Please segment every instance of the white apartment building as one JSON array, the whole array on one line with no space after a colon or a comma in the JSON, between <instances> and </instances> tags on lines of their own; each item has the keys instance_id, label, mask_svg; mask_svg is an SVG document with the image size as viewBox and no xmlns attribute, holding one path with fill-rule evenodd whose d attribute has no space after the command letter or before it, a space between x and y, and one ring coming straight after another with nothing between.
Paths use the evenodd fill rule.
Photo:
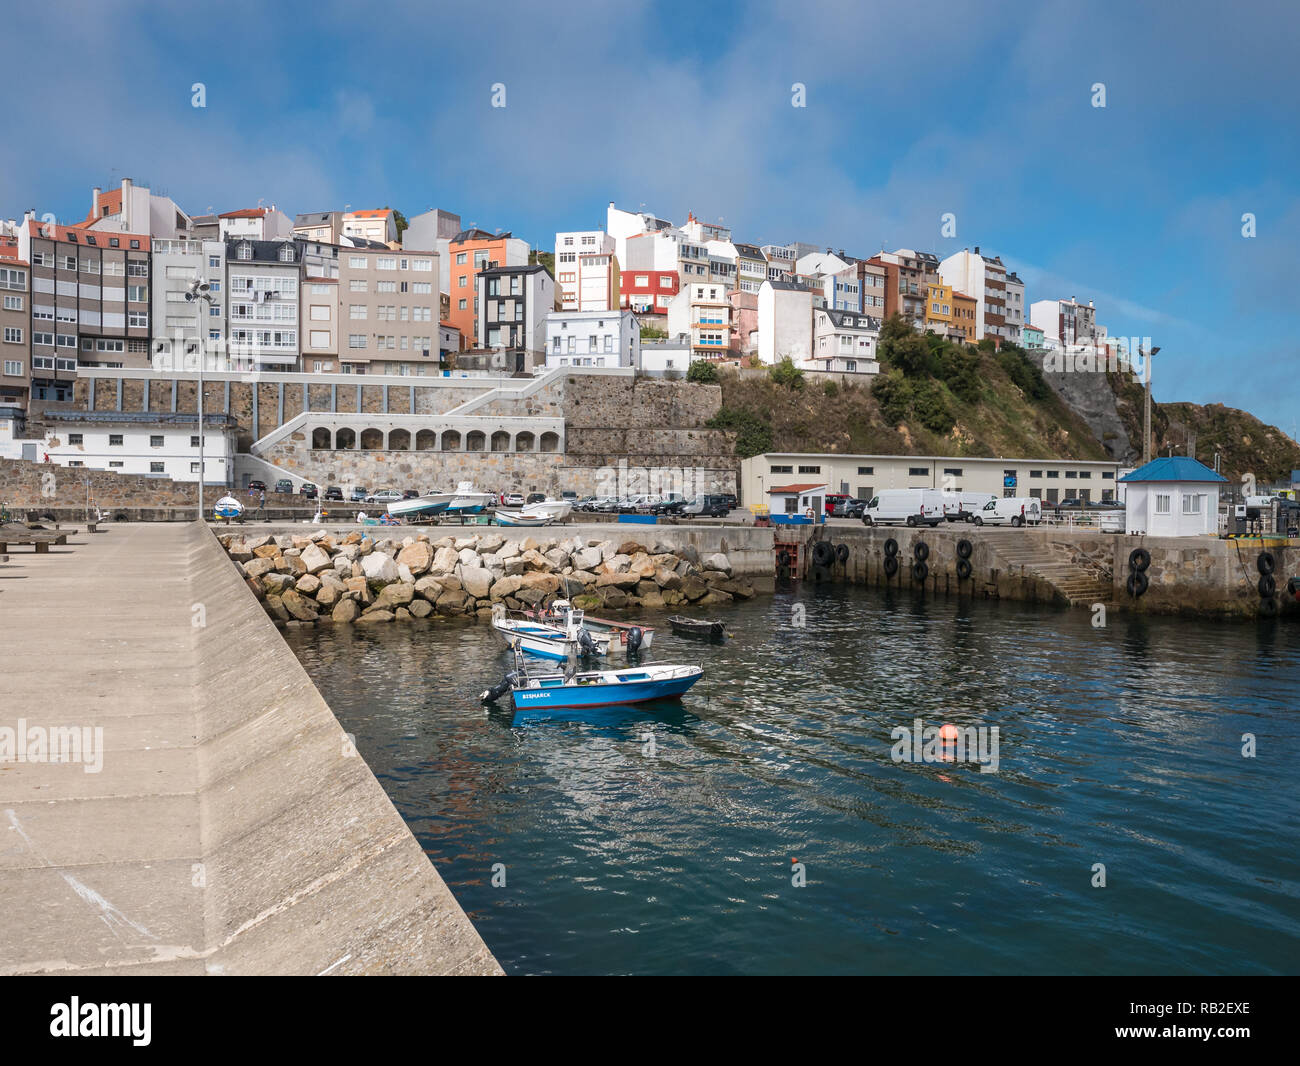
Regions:
<instances>
[{"instance_id":1,"label":"white apartment building","mask_svg":"<svg viewBox=\"0 0 1300 1066\"><path fill-rule=\"evenodd\" d=\"M718 359L727 356L731 345L732 305L729 296L730 289L718 284L687 284L668 302L667 329L670 338L688 337L695 359Z\"/></svg>"},{"instance_id":2,"label":"white apartment building","mask_svg":"<svg viewBox=\"0 0 1300 1066\"><path fill-rule=\"evenodd\" d=\"M757 295L764 281L768 280L768 261L760 248L752 244L739 243L732 245L736 254L736 288L740 291Z\"/></svg>"},{"instance_id":3,"label":"white apartment building","mask_svg":"<svg viewBox=\"0 0 1300 1066\"><path fill-rule=\"evenodd\" d=\"M984 257L977 245L972 253L968 248L939 262L938 271L945 284L976 300L976 339L991 338L995 340L1010 339L1006 322L1006 270L999 257Z\"/></svg>"},{"instance_id":4,"label":"white apartment building","mask_svg":"<svg viewBox=\"0 0 1300 1066\"><path fill-rule=\"evenodd\" d=\"M299 358L299 289L301 273L302 244L291 240L263 241L244 239L232 239L226 242L227 281L226 290L228 353L234 370L296 370Z\"/></svg>"},{"instance_id":5,"label":"white apartment building","mask_svg":"<svg viewBox=\"0 0 1300 1066\"><path fill-rule=\"evenodd\" d=\"M813 355L812 319L813 313L813 295L807 288L790 281L766 281L761 289L758 298L758 352L760 360L768 365L774 365L787 357L791 358L798 366Z\"/></svg>"},{"instance_id":6,"label":"white apartment building","mask_svg":"<svg viewBox=\"0 0 1300 1066\"><path fill-rule=\"evenodd\" d=\"M201 352L205 370L228 371L232 369L225 342L227 336L226 243L220 240L179 240L152 241L153 268L151 282L154 313L154 331L150 346L150 357L153 368L159 371L196 369ZM186 300L195 281L207 284L209 299Z\"/></svg>"},{"instance_id":7,"label":"white apartment building","mask_svg":"<svg viewBox=\"0 0 1300 1066\"><path fill-rule=\"evenodd\" d=\"M638 321L632 311L604 310L582 311L561 310L548 314L546 320L546 367L581 366L608 367L639 367L641 354L640 330Z\"/></svg>"},{"instance_id":8,"label":"white apartment building","mask_svg":"<svg viewBox=\"0 0 1300 1066\"><path fill-rule=\"evenodd\" d=\"M564 310L581 311L606 311L619 307L620 268L613 237L601 230L557 233L554 252L556 288Z\"/></svg>"},{"instance_id":9,"label":"white apartment building","mask_svg":"<svg viewBox=\"0 0 1300 1066\"><path fill-rule=\"evenodd\" d=\"M219 235L221 239L245 238L256 241L267 241L292 238L293 224L288 216L272 206L237 210L218 215Z\"/></svg>"},{"instance_id":10,"label":"white apartment building","mask_svg":"<svg viewBox=\"0 0 1300 1066\"><path fill-rule=\"evenodd\" d=\"M192 219L169 197L155 194L146 186L136 186L131 178L123 178L119 189L104 192L100 187L93 187L91 210L81 226L100 232L146 233L153 237L168 238L186 237L192 225Z\"/></svg>"},{"instance_id":11,"label":"white apartment building","mask_svg":"<svg viewBox=\"0 0 1300 1066\"><path fill-rule=\"evenodd\" d=\"M389 208L384 209L349 211L342 214L342 235L346 237L355 237L386 245L397 241L397 227L394 209Z\"/></svg>"},{"instance_id":12,"label":"white apartment building","mask_svg":"<svg viewBox=\"0 0 1300 1066\"><path fill-rule=\"evenodd\" d=\"M804 369L870 375L878 374L880 370L877 353L881 323L879 319L854 311L820 308L813 311L813 348L811 356L801 364Z\"/></svg>"},{"instance_id":13,"label":"white apartment building","mask_svg":"<svg viewBox=\"0 0 1300 1066\"><path fill-rule=\"evenodd\" d=\"M1078 345L1095 346L1103 342L1104 331L1097 327L1094 302L1080 303L1072 296L1068 299L1035 301L1029 307L1029 320L1032 325L1042 330L1044 335L1044 345L1050 350Z\"/></svg>"}]
</instances>

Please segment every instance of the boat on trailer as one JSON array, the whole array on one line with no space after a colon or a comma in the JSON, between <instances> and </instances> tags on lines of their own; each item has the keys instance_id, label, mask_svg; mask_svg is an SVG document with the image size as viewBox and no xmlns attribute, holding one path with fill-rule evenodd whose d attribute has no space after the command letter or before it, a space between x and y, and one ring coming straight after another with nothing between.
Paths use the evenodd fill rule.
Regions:
<instances>
[{"instance_id":1,"label":"boat on trailer","mask_svg":"<svg viewBox=\"0 0 1300 1066\"><path fill-rule=\"evenodd\" d=\"M471 481L459 482L456 492L431 493L411 499L391 502L387 507L388 513L396 517L419 517L434 518L442 516L477 514L495 505L497 498L495 494L475 490Z\"/></svg>"},{"instance_id":2,"label":"boat on trailer","mask_svg":"<svg viewBox=\"0 0 1300 1066\"><path fill-rule=\"evenodd\" d=\"M724 640L726 633L724 622L714 620L690 618L685 616L671 616L669 622L674 634L716 641Z\"/></svg>"}]
</instances>

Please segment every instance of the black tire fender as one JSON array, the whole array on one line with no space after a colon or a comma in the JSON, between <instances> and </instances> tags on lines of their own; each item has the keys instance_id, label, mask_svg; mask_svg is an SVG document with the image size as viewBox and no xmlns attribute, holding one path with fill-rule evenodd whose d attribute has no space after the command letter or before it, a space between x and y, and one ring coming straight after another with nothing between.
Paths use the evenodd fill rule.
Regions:
<instances>
[{"instance_id":1,"label":"black tire fender","mask_svg":"<svg viewBox=\"0 0 1300 1066\"><path fill-rule=\"evenodd\" d=\"M956 547L956 553L959 559L964 559L969 560L973 551L973 544L968 540L963 538L958 541Z\"/></svg>"},{"instance_id":2,"label":"black tire fender","mask_svg":"<svg viewBox=\"0 0 1300 1066\"><path fill-rule=\"evenodd\" d=\"M965 580L971 577L972 567L968 558L964 557L959 557L956 563L956 572L959 580Z\"/></svg>"},{"instance_id":3,"label":"black tire fender","mask_svg":"<svg viewBox=\"0 0 1300 1066\"><path fill-rule=\"evenodd\" d=\"M888 577L892 577L897 574L899 567L897 557L892 555L887 555L884 560L884 569L885 573Z\"/></svg>"},{"instance_id":4,"label":"black tire fender","mask_svg":"<svg viewBox=\"0 0 1300 1066\"><path fill-rule=\"evenodd\" d=\"M897 556L899 550L897 542L892 536L884 542L883 549L886 557L892 557Z\"/></svg>"},{"instance_id":5,"label":"black tire fender","mask_svg":"<svg viewBox=\"0 0 1300 1066\"><path fill-rule=\"evenodd\" d=\"M928 577L929 572L927 563L921 560L917 560L912 566L912 575L915 581L920 583L924 583Z\"/></svg>"},{"instance_id":6,"label":"black tire fender","mask_svg":"<svg viewBox=\"0 0 1300 1066\"><path fill-rule=\"evenodd\" d=\"M913 546L913 554L915 559L920 562L924 562L928 559L929 553L928 545L923 541L917 541Z\"/></svg>"},{"instance_id":7,"label":"black tire fender","mask_svg":"<svg viewBox=\"0 0 1300 1066\"><path fill-rule=\"evenodd\" d=\"M1149 580L1144 572L1136 570L1130 573L1126 581L1126 589L1131 597L1137 598L1143 595L1147 590L1149 586Z\"/></svg>"},{"instance_id":8,"label":"black tire fender","mask_svg":"<svg viewBox=\"0 0 1300 1066\"><path fill-rule=\"evenodd\" d=\"M833 547L829 542L823 541L817 541L813 546L811 556L814 565L823 567L828 566L835 560L835 552Z\"/></svg>"},{"instance_id":9,"label":"black tire fender","mask_svg":"<svg viewBox=\"0 0 1300 1066\"><path fill-rule=\"evenodd\" d=\"M1139 547L1134 549L1130 554L1129 559L1129 564L1130 570L1138 573L1145 572L1148 568L1151 562L1151 557L1150 553L1147 549Z\"/></svg>"},{"instance_id":10,"label":"black tire fender","mask_svg":"<svg viewBox=\"0 0 1300 1066\"><path fill-rule=\"evenodd\" d=\"M1273 597L1276 591L1276 582L1274 576L1270 573L1262 573L1258 581L1257 587L1260 597L1265 599Z\"/></svg>"},{"instance_id":11,"label":"black tire fender","mask_svg":"<svg viewBox=\"0 0 1300 1066\"><path fill-rule=\"evenodd\" d=\"M841 542L835 546L835 553L837 561L842 564L848 561L850 554L850 550L847 544Z\"/></svg>"},{"instance_id":12,"label":"black tire fender","mask_svg":"<svg viewBox=\"0 0 1300 1066\"><path fill-rule=\"evenodd\" d=\"M1257 558L1257 570L1262 575L1272 575L1275 571L1275 559L1272 553L1268 551L1261 551Z\"/></svg>"}]
</instances>

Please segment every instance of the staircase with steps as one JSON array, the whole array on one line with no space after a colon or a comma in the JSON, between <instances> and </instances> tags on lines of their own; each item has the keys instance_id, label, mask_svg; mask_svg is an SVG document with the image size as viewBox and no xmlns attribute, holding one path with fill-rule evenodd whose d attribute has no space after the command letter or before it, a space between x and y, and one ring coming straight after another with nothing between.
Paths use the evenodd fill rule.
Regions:
<instances>
[{"instance_id":1,"label":"staircase with steps","mask_svg":"<svg viewBox=\"0 0 1300 1066\"><path fill-rule=\"evenodd\" d=\"M996 547L997 559L1011 569L1017 569L1048 582L1073 606L1090 606L1096 603L1115 605L1112 577L1109 571L1085 566L1070 558L1068 546L1056 546L1023 533L1012 538L1000 539Z\"/></svg>"}]
</instances>

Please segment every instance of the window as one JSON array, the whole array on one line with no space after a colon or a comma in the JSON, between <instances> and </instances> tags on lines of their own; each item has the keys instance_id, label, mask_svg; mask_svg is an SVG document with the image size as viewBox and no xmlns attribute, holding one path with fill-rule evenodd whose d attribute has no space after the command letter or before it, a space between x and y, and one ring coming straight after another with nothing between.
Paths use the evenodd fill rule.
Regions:
<instances>
[{"instance_id":1,"label":"window","mask_svg":"<svg viewBox=\"0 0 1300 1066\"><path fill-rule=\"evenodd\" d=\"M1155 498L1156 502L1155 514L1159 515L1168 515L1171 511L1171 495L1158 493Z\"/></svg>"},{"instance_id":2,"label":"window","mask_svg":"<svg viewBox=\"0 0 1300 1066\"><path fill-rule=\"evenodd\" d=\"M150 466L150 473L164 473L164 463L160 461L151 461Z\"/></svg>"},{"instance_id":3,"label":"window","mask_svg":"<svg viewBox=\"0 0 1300 1066\"><path fill-rule=\"evenodd\" d=\"M25 290L27 286L27 275L25 270L5 268L0 268L0 288L19 289ZM52 264L45 262L40 252L36 253L33 258L37 265L45 266Z\"/></svg>"},{"instance_id":4,"label":"window","mask_svg":"<svg viewBox=\"0 0 1300 1066\"><path fill-rule=\"evenodd\" d=\"M799 474L819 474L821 470L820 465L801 465L798 469Z\"/></svg>"},{"instance_id":5,"label":"window","mask_svg":"<svg viewBox=\"0 0 1300 1066\"><path fill-rule=\"evenodd\" d=\"M1184 515L1198 515L1202 513L1202 502L1205 498L1205 495L1195 494L1184 494L1182 498L1182 510Z\"/></svg>"},{"instance_id":6,"label":"window","mask_svg":"<svg viewBox=\"0 0 1300 1066\"><path fill-rule=\"evenodd\" d=\"M466 253L462 252L457 254L456 259L456 265L462 265L466 264L467 260Z\"/></svg>"},{"instance_id":7,"label":"window","mask_svg":"<svg viewBox=\"0 0 1300 1066\"><path fill-rule=\"evenodd\" d=\"M874 474L874 468L871 466L859 466L857 471L859 475L870 475Z\"/></svg>"},{"instance_id":8,"label":"window","mask_svg":"<svg viewBox=\"0 0 1300 1066\"><path fill-rule=\"evenodd\" d=\"M928 468L924 467L909 467L909 476L928 476L930 472Z\"/></svg>"},{"instance_id":9,"label":"window","mask_svg":"<svg viewBox=\"0 0 1300 1066\"><path fill-rule=\"evenodd\" d=\"M349 336L349 348L354 349L365 349L367 346L367 337L363 334L360 335L354 334Z\"/></svg>"},{"instance_id":10,"label":"window","mask_svg":"<svg viewBox=\"0 0 1300 1066\"><path fill-rule=\"evenodd\" d=\"M4 327L4 341L7 343L22 343L23 339L23 330L19 327Z\"/></svg>"},{"instance_id":11,"label":"window","mask_svg":"<svg viewBox=\"0 0 1300 1066\"><path fill-rule=\"evenodd\" d=\"M149 265L147 261L141 260L130 260L127 264L127 276L132 277L149 277Z\"/></svg>"},{"instance_id":12,"label":"window","mask_svg":"<svg viewBox=\"0 0 1300 1066\"><path fill-rule=\"evenodd\" d=\"M190 472L194 474L199 473L199 462L190 462Z\"/></svg>"},{"instance_id":13,"label":"window","mask_svg":"<svg viewBox=\"0 0 1300 1066\"><path fill-rule=\"evenodd\" d=\"M458 302L458 309L462 311L467 310L467 299L461 298Z\"/></svg>"},{"instance_id":14,"label":"window","mask_svg":"<svg viewBox=\"0 0 1300 1066\"><path fill-rule=\"evenodd\" d=\"M379 256L376 261L376 267L380 270L395 270L397 266L395 257L389 256Z\"/></svg>"},{"instance_id":15,"label":"window","mask_svg":"<svg viewBox=\"0 0 1300 1066\"><path fill-rule=\"evenodd\" d=\"M1078 478L1087 480L1091 478L1091 471L1078 471Z\"/></svg>"},{"instance_id":16,"label":"window","mask_svg":"<svg viewBox=\"0 0 1300 1066\"><path fill-rule=\"evenodd\" d=\"M1104 471L1101 475L1103 479L1114 479L1114 471Z\"/></svg>"},{"instance_id":17,"label":"window","mask_svg":"<svg viewBox=\"0 0 1300 1066\"><path fill-rule=\"evenodd\" d=\"M108 465L110 469L111 468L123 468L124 466L123 461L109 461Z\"/></svg>"},{"instance_id":18,"label":"window","mask_svg":"<svg viewBox=\"0 0 1300 1066\"><path fill-rule=\"evenodd\" d=\"M150 447L155 448L160 448L164 446L164 437L161 435L150 435Z\"/></svg>"},{"instance_id":19,"label":"window","mask_svg":"<svg viewBox=\"0 0 1300 1066\"><path fill-rule=\"evenodd\" d=\"M123 446L123 436L120 434L109 434L109 446Z\"/></svg>"},{"instance_id":20,"label":"window","mask_svg":"<svg viewBox=\"0 0 1300 1066\"><path fill-rule=\"evenodd\" d=\"M962 472L962 468L944 468L943 473L954 477L959 477L963 476Z\"/></svg>"},{"instance_id":21,"label":"window","mask_svg":"<svg viewBox=\"0 0 1300 1066\"><path fill-rule=\"evenodd\" d=\"M351 279L349 285L350 292L360 293L364 293L368 292L368 284L366 279Z\"/></svg>"},{"instance_id":22,"label":"window","mask_svg":"<svg viewBox=\"0 0 1300 1066\"><path fill-rule=\"evenodd\" d=\"M128 326L133 327L148 328L148 313L139 311L128 311Z\"/></svg>"},{"instance_id":23,"label":"window","mask_svg":"<svg viewBox=\"0 0 1300 1066\"><path fill-rule=\"evenodd\" d=\"M83 445L83 434L79 433L69 433L68 438L68 445Z\"/></svg>"},{"instance_id":24,"label":"window","mask_svg":"<svg viewBox=\"0 0 1300 1066\"><path fill-rule=\"evenodd\" d=\"M1041 479L1043 475L1043 470L1033 470L1031 469L1029 477Z\"/></svg>"},{"instance_id":25,"label":"window","mask_svg":"<svg viewBox=\"0 0 1300 1066\"><path fill-rule=\"evenodd\" d=\"M219 256L208 256L208 264L210 269L219 269L221 266L221 260Z\"/></svg>"},{"instance_id":26,"label":"window","mask_svg":"<svg viewBox=\"0 0 1300 1066\"><path fill-rule=\"evenodd\" d=\"M1048 470L1046 476L1049 479L1055 479L1059 478L1059 471L1055 470Z\"/></svg>"},{"instance_id":27,"label":"window","mask_svg":"<svg viewBox=\"0 0 1300 1066\"><path fill-rule=\"evenodd\" d=\"M1065 473L1065 479L1077 479L1078 475L1078 471L1067 470Z\"/></svg>"},{"instance_id":28,"label":"window","mask_svg":"<svg viewBox=\"0 0 1300 1066\"><path fill-rule=\"evenodd\" d=\"M127 298L129 302L147 302L148 298L146 286L138 285L127 285Z\"/></svg>"},{"instance_id":29,"label":"window","mask_svg":"<svg viewBox=\"0 0 1300 1066\"><path fill-rule=\"evenodd\" d=\"M354 304L349 306L349 318L355 320L366 320L368 313L366 305L358 305Z\"/></svg>"},{"instance_id":30,"label":"window","mask_svg":"<svg viewBox=\"0 0 1300 1066\"><path fill-rule=\"evenodd\" d=\"M190 435L190 448L198 448L200 445L199 435Z\"/></svg>"},{"instance_id":31,"label":"window","mask_svg":"<svg viewBox=\"0 0 1300 1066\"><path fill-rule=\"evenodd\" d=\"M788 474L793 473L793 467L790 465L772 465L770 468L770 473L777 474Z\"/></svg>"},{"instance_id":32,"label":"window","mask_svg":"<svg viewBox=\"0 0 1300 1066\"><path fill-rule=\"evenodd\" d=\"M4 374L8 376L21 376L23 373L23 362L16 360L4 360Z\"/></svg>"},{"instance_id":33,"label":"window","mask_svg":"<svg viewBox=\"0 0 1300 1066\"><path fill-rule=\"evenodd\" d=\"M467 279L467 275L460 275L458 278L458 287L462 288L466 286Z\"/></svg>"},{"instance_id":34,"label":"window","mask_svg":"<svg viewBox=\"0 0 1300 1066\"><path fill-rule=\"evenodd\" d=\"M23 297L19 296L5 295L3 303L4 309L10 311L23 311Z\"/></svg>"}]
</instances>

